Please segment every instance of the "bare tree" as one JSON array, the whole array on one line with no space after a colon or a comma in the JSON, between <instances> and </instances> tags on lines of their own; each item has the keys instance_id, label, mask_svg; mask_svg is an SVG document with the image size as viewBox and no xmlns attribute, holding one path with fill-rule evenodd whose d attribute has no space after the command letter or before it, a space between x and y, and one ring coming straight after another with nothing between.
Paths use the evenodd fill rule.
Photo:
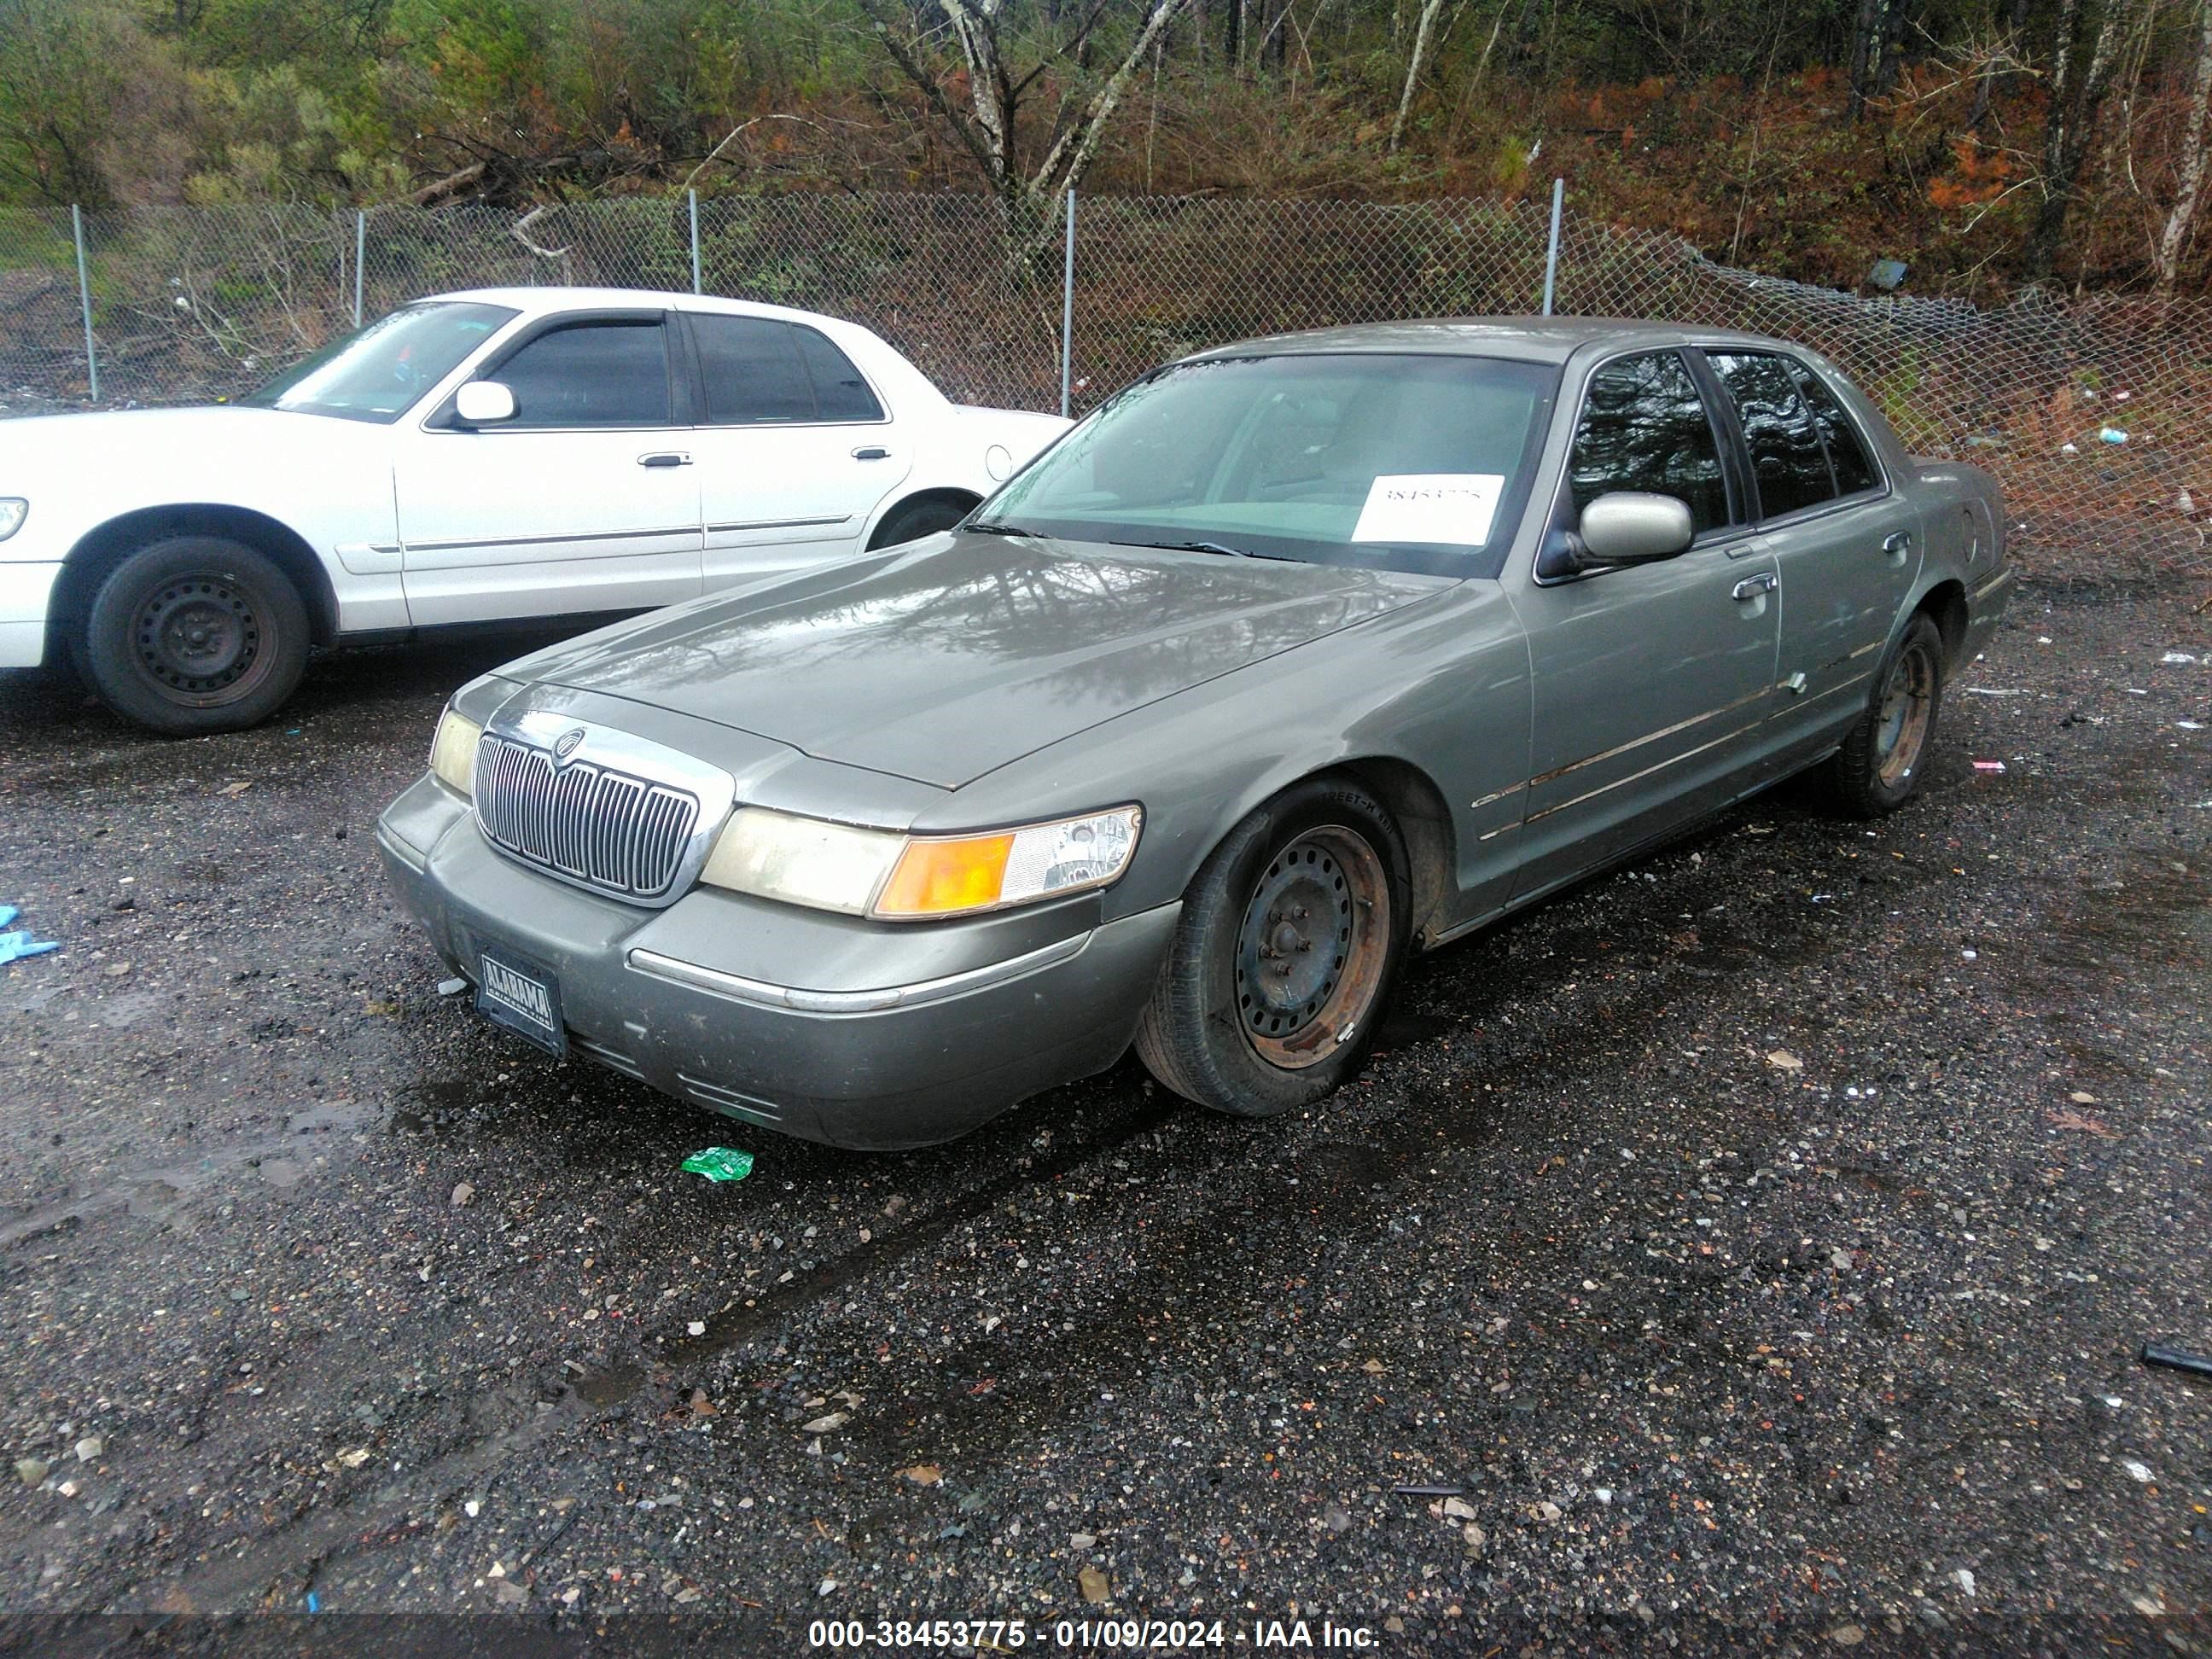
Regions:
<instances>
[{"instance_id":1,"label":"bare tree","mask_svg":"<svg viewBox=\"0 0 2212 1659\"><path fill-rule=\"evenodd\" d=\"M2058 0L2053 27L2042 160L2042 202L2023 250L2023 271L2032 281L2051 275L2081 171L2094 141L2098 117L2117 68L2126 24L2142 0Z\"/></svg>"},{"instance_id":2,"label":"bare tree","mask_svg":"<svg viewBox=\"0 0 2212 1659\"><path fill-rule=\"evenodd\" d=\"M2197 0L2197 40L2192 92L2180 151L2178 191L2155 251L2157 284L2160 295L2171 295L2177 283L2181 261L2201 203L2207 160L2205 133L2208 112L2212 112L2212 0Z\"/></svg>"},{"instance_id":3,"label":"bare tree","mask_svg":"<svg viewBox=\"0 0 2212 1659\"><path fill-rule=\"evenodd\" d=\"M1419 80L1437 32L1437 26L1449 0L1421 0L1413 43L1408 58L1403 88L1390 131L1388 148L1392 155L1399 150Z\"/></svg>"},{"instance_id":4,"label":"bare tree","mask_svg":"<svg viewBox=\"0 0 2212 1659\"><path fill-rule=\"evenodd\" d=\"M1188 0L1149 0L1141 21L1115 63L1078 108L1066 98L1053 111L1044 137L1042 156L1032 165L1024 158L1018 119L1028 94L1051 69L1079 74L1109 14L1108 0L1088 0L1079 12L1041 21L1026 69L1015 67L1012 13L1019 0L935 0L928 11L894 15L888 0L860 0L887 53L966 149L1003 211L1011 251L1018 263L1032 260L1048 236L1056 205L1086 173L1146 53ZM957 54L957 66L943 64L941 43L948 35ZM957 88L964 80L966 106L958 100Z\"/></svg>"}]
</instances>

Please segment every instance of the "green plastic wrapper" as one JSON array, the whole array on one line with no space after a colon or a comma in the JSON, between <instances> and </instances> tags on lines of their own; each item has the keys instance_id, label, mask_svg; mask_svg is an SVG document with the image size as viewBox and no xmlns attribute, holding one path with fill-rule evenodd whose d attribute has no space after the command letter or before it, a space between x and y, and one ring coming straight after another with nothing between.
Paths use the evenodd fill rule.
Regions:
<instances>
[{"instance_id":1,"label":"green plastic wrapper","mask_svg":"<svg viewBox=\"0 0 2212 1659\"><path fill-rule=\"evenodd\" d=\"M680 1167L685 1171L698 1174L713 1182L741 1181L752 1171L755 1158L750 1152L713 1146L687 1157Z\"/></svg>"}]
</instances>

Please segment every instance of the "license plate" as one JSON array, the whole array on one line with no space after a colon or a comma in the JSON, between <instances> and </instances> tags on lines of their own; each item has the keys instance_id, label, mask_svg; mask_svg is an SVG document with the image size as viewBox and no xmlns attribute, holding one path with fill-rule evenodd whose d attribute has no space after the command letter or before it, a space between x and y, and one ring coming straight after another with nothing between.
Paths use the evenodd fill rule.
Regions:
<instances>
[{"instance_id":1,"label":"license plate","mask_svg":"<svg viewBox=\"0 0 2212 1659\"><path fill-rule=\"evenodd\" d=\"M532 962L494 947L480 946L479 976L475 1006L481 1014L558 1056L566 1056L567 1042L557 980L552 972Z\"/></svg>"}]
</instances>

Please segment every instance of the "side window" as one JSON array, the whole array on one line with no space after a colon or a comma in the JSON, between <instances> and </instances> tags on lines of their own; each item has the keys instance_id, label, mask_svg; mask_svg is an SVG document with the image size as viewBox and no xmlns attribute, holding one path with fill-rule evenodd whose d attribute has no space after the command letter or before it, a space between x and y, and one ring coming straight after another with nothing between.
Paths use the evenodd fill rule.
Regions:
<instances>
[{"instance_id":1,"label":"side window","mask_svg":"<svg viewBox=\"0 0 2212 1659\"><path fill-rule=\"evenodd\" d=\"M1570 485L1577 514L1597 496L1613 491L1642 491L1675 496L1690 507L1694 528L1700 532L1729 522L1729 501L1718 444L1698 388L1679 354L1669 351L1626 358L1607 364L1591 378L1569 464Z\"/></svg>"},{"instance_id":2,"label":"side window","mask_svg":"<svg viewBox=\"0 0 2212 1659\"><path fill-rule=\"evenodd\" d=\"M884 418L883 409L858 368L836 344L817 330L795 324L791 328L819 403L819 418L826 422L878 422Z\"/></svg>"},{"instance_id":3,"label":"side window","mask_svg":"<svg viewBox=\"0 0 2212 1659\"><path fill-rule=\"evenodd\" d=\"M1711 352L1707 358L1734 400L1757 483L1761 518L1770 520L1826 502L1837 494L1823 447L1808 407L1783 360L1772 354Z\"/></svg>"},{"instance_id":4,"label":"side window","mask_svg":"<svg viewBox=\"0 0 2212 1659\"><path fill-rule=\"evenodd\" d=\"M1826 383L1803 364L1793 360L1790 365L1801 392L1808 403L1826 446L1839 495L1849 495L1875 488L1879 481L1866 446L1854 422Z\"/></svg>"},{"instance_id":5,"label":"side window","mask_svg":"<svg viewBox=\"0 0 2212 1659\"><path fill-rule=\"evenodd\" d=\"M671 392L663 328L658 322L614 322L576 324L538 336L498 367L490 376L510 387L516 398L517 414L511 428L562 428L666 426L671 423Z\"/></svg>"},{"instance_id":6,"label":"side window","mask_svg":"<svg viewBox=\"0 0 2212 1659\"><path fill-rule=\"evenodd\" d=\"M786 323L763 319L694 312L690 319L704 377L708 421L715 425L806 422L817 419L817 398L796 346L797 330Z\"/></svg>"}]
</instances>

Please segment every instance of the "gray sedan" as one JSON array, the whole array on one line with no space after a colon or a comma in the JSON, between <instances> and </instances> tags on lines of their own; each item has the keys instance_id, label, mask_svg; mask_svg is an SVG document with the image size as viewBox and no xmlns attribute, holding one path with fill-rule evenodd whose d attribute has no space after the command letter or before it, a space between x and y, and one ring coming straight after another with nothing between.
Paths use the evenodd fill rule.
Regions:
<instances>
[{"instance_id":1,"label":"gray sedan","mask_svg":"<svg viewBox=\"0 0 2212 1659\"><path fill-rule=\"evenodd\" d=\"M465 686L441 720L428 774L383 814L379 836L391 878L493 1021L747 1122L852 1147L904 1147L953 1138L1030 1093L1109 1067L1131 1046L1173 1091L1218 1111L1265 1117L1323 1097L1360 1066L1401 963L1629 856L1731 801L1809 768L1838 812L1863 817L1898 809L1922 782L1947 678L1989 639L2010 583L1996 483L1973 467L1908 456L1875 406L1814 352L1761 337L1639 324L1498 319L1358 327L1229 346L1163 368L1117 395L950 532L669 609L544 650Z\"/></svg>"}]
</instances>

